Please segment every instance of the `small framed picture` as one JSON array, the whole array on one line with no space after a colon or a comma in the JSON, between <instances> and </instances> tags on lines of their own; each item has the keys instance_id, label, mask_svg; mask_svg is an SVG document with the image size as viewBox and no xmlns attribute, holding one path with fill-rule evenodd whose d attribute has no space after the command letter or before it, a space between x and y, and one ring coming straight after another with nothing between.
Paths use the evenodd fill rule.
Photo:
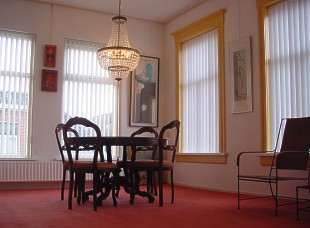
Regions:
<instances>
[{"instance_id":1,"label":"small framed picture","mask_svg":"<svg viewBox=\"0 0 310 228\"><path fill-rule=\"evenodd\" d=\"M44 54L44 66L47 67L55 67L56 65L56 46L54 45L45 45Z\"/></svg>"},{"instance_id":2,"label":"small framed picture","mask_svg":"<svg viewBox=\"0 0 310 228\"><path fill-rule=\"evenodd\" d=\"M253 108L252 107L252 80L251 57L251 41L250 37L248 37L243 39L236 41L230 44L230 63L231 85L231 107L232 113L236 113L251 112Z\"/></svg>"},{"instance_id":3,"label":"small framed picture","mask_svg":"<svg viewBox=\"0 0 310 228\"><path fill-rule=\"evenodd\" d=\"M55 70L51 70L43 69L42 72L41 91L57 92L57 78L58 72Z\"/></svg>"}]
</instances>

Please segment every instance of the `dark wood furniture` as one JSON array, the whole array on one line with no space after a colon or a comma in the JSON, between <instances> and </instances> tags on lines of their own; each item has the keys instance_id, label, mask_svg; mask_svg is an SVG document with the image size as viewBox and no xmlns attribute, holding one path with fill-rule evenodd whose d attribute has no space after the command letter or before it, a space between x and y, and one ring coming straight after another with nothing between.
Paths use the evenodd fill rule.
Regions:
<instances>
[{"instance_id":1,"label":"dark wood furniture","mask_svg":"<svg viewBox=\"0 0 310 228\"><path fill-rule=\"evenodd\" d=\"M130 203L132 204L134 203L136 188L139 188L139 171L156 172L158 176L159 196L159 206L163 206L163 193L164 171L170 171L171 193L171 203L175 202L174 201L174 193L173 172L175 156L176 151L178 143L180 127L180 121L174 120L169 123L162 128L159 134L158 155L158 160L140 160L136 161L134 156L131 160L127 166L129 170L130 182L132 183L132 187L130 197ZM166 133L169 132L170 136L175 135L174 140L169 139L168 142L164 141ZM169 152L171 159L166 161ZM137 147L132 147L132 150L135 151Z\"/></svg>"},{"instance_id":2,"label":"dark wood furniture","mask_svg":"<svg viewBox=\"0 0 310 228\"><path fill-rule=\"evenodd\" d=\"M56 139L60 154L62 160L63 168L62 182L61 189L61 200L64 200L64 192L66 176L66 172L69 171L69 163L68 159L66 159L64 152L66 150L65 147L63 139L62 141L63 135L63 129L64 125L65 124L61 123L56 126L55 131ZM68 132L72 132L72 134L76 137L78 137L78 132L74 129L70 128L69 130L68 128ZM75 156L75 160L78 160L78 153L76 153ZM75 197L76 195L76 187L75 189Z\"/></svg>"},{"instance_id":3,"label":"dark wood furniture","mask_svg":"<svg viewBox=\"0 0 310 228\"><path fill-rule=\"evenodd\" d=\"M279 200L283 198L293 198L291 197L287 197L279 194L279 183L286 181L306 181L307 179L306 169L309 155L310 143L310 117L305 117L301 118L286 118L282 119L279 131L277 144L281 142L281 145L276 145L276 149L272 150L273 155L272 166L271 164L269 174L251 174L247 169L247 173L244 167L249 167L249 160L245 159L249 156L260 155L271 151L247 152L240 152L237 157L238 177L237 175L238 183L238 209L240 209L240 201L265 197L273 197L275 204L275 214L277 217L278 211L278 207L295 203L295 201L280 203ZM245 197L241 198L240 183L242 181L253 182L268 183L270 188L271 194L266 196L254 197ZM278 151L277 148L281 148ZM299 173L304 172L306 173Z\"/></svg>"},{"instance_id":4,"label":"dark wood furniture","mask_svg":"<svg viewBox=\"0 0 310 228\"><path fill-rule=\"evenodd\" d=\"M78 198L77 196L78 205L84 199L83 195L85 191L85 173L92 173L93 177L93 187L91 192L93 197L93 210L96 211L98 206L97 199L97 194L102 191L102 187L105 187L112 191L112 198L115 207L117 204L115 193L115 187L118 176L118 166L112 162L111 154L108 153L105 159L102 149L101 132L98 126L85 118L75 117L70 119L64 126L63 130L63 134L66 150L68 154L69 161L70 183L69 187L68 208L72 210L72 200L73 178L75 174L78 187ZM87 141L83 140L83 137L70 137L69 133L70 129L75 127L79 127L79 131L84 132L91 131L94 136L92 141ZM77 153L82 150L89 151L93 151L93 161L79 161L73 160L72 156L73 150ZM113 174L113 178L109 178L111 174ZM100 159L98 162L98 155L99 155ZM102 180L104 184L100 184Z\"/></svg>"},{"instance_id":5,"label":"dark wood furniture","mask_svg":"<svg viewBox=\"0 0 310 228\"><path fill-rule=\"evenodd\" d=\"M100 144L103 149L105 149L105 153L107 154L107 159L108 161L112 160L111 152L113 146L121 146L123 150L122 151L122 155L120 160L115 162L119 165L118 168L118 172L121 169L127 169L127 158L128 154L127 147L130 146L158 146L160 142L166 145L168 140L164 138L160 140L158 138L150 137L139 137L117 136L112 136L108 137L104 136L99 138L101 139L96 139L96 137L80 137L77 139L73 137L68 140L74 143L78 140L80 144L93 144L96 140L100 140ZM129 181L128 177L124 176L119 176L116 184L124 188L125 192L129 193L132 185ZM147 197L149 202L154 202L154 197L151 193L144 191L140 191L140 188L135 188L135 194L143 197ZM111 191L107 186L102 193L96 200L98 205L100 205L102 201L108 197ZM92 191L85 194L92 194Z\"/></svg>"},{"instance_id":6,"label":"dark wood furniture","mask_svg":"<svg viewBox=\"0 0 310 228\"><path fill-rule=\"evenodd\" d=\"M136 150L132 150L131 159L133 162L138 159L137 158L137 153L138 153L142 154L147 152L151 153L149 157L148 155L148 160L154 160L156 159L157 151L157 146L139 146L134 149ZM147 192L149 192L152 194L157 195L157 188L155 176L155 172L147 171L146 170L147 176ZM158 138L158 133L154 128L146 126L139 129L131 134L131 137L140 137L147 134L151 134L153 137ZM145 158L141 158L144 159L145 161Z\"/></svg>"}]
</instances>

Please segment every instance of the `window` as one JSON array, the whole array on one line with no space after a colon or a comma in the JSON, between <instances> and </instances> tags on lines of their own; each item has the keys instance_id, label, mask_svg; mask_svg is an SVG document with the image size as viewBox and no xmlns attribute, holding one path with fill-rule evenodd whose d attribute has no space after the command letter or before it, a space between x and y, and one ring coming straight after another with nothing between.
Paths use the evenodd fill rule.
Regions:
<instances>
[{"instance_id":1,"label":"window","mask_svg":"<svg viewBox=\"0 0 310 228\"><path fill-rule=\"evenodd\" d=\"M0 30L0 158L28 158L31 156L30 152L31 124L31 108L32 98L33 76L34 53L35 41L35 35L9 31L4 30Z\"/></svg>"},{"instance_id":2,"label":"window","mask_svg":"<svg viewBox=\"0 0 310 228\"><path fill-rule=\"evenodd\" d=\"M301 117L310 115L310 13L310 2L307 0L289 0L287 1L262 1L257 1L259 11L260 55L262 89L262 94L263 138L262 144L264 148L269 150L274 148L276 144L276 138L281 119L285 117Z\"/></svg>"},{"instance_id":3,"label":"window","mask_svg":"<svg viewBox=\"0 0 310 228\"><path fill-rule=\"evenodd\" d=\"M181 135L180 151L184 154L198 155L197 159L203 162L207 160L201 158L202 154L217 154L225 152L225 122L224 115L225 111L224 102L225 93L224 86L224 69L223 42L224 10L220 10L174 33L177 51L177 73L178 105L177 109L178 117L182 122ZM217 163L216 159L211 161ZM178 162L182 160L177 158Z\"/></svg>"},{"instance_id":4,"label":"window","mask_svg":"<svg viewBox=\"0 0 310 228\"><path fill-rule=\"evenodd\" d=\"M78 116L86 118L98 125L101 130L102 136L112 136L117 134L117 86L116 82L108 77L108 72L102 69L99 65L97 59L97 50L103 46L102 44L91 42L66 39L65 42L65 71L63 105L63 121L66 122L72 117ZM91 136L89 132L82 132L77 129L80 136ZM81 158L91 156L86 153L81 153Z\"/></svg>"}]
</instances>

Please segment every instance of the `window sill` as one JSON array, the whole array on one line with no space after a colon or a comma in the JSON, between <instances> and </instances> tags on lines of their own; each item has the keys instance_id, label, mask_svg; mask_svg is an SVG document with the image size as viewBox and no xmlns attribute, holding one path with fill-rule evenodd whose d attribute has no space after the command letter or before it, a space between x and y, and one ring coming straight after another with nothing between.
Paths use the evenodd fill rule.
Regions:
<instances>
[{"instance_id":1,"label":"window sill","mask_svg":"<svg viewBox=\"0 0 310 228\"><path fill-rule=\"evenodd\" d=\"M271 166L273 157L274 152L273 154L273 152L271 153L267 153L263 155L260 155L260 164L263 166Z\"/></svg>"},{"instance_id":2,"label":"window sill","mask_svg":"<svg viewBox=\"0 0 310 228\"><path fill-rule=\"evenodd\" d=\"M227 155L222 153L214 154L200 154L195 153L191 154L177 153L176 156L176 160L177 162L192 163L202 163L221 164L226 164L227 162Z\"/></svg>"}]
</instances>

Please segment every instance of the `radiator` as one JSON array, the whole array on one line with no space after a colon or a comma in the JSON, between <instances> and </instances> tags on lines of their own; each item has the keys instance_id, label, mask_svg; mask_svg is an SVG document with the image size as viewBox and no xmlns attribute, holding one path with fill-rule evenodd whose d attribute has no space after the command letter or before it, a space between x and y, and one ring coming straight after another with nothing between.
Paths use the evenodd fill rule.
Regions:
<instances>
[{"instance_id":1,"label":"radiator","mask_svg":"<svg viewBox=\"0 0 310 228\"><path fill-rule=\"evenodd\" d=\"M61 161L48 162L28 161L4 161L0 163L0 182L27 182L50 181L62 181L62 173L63 169ZM89 174L85 177L89 180L93 177ZM67 181L69 176L67 172Z\"/></svg>"}]
</instances>

